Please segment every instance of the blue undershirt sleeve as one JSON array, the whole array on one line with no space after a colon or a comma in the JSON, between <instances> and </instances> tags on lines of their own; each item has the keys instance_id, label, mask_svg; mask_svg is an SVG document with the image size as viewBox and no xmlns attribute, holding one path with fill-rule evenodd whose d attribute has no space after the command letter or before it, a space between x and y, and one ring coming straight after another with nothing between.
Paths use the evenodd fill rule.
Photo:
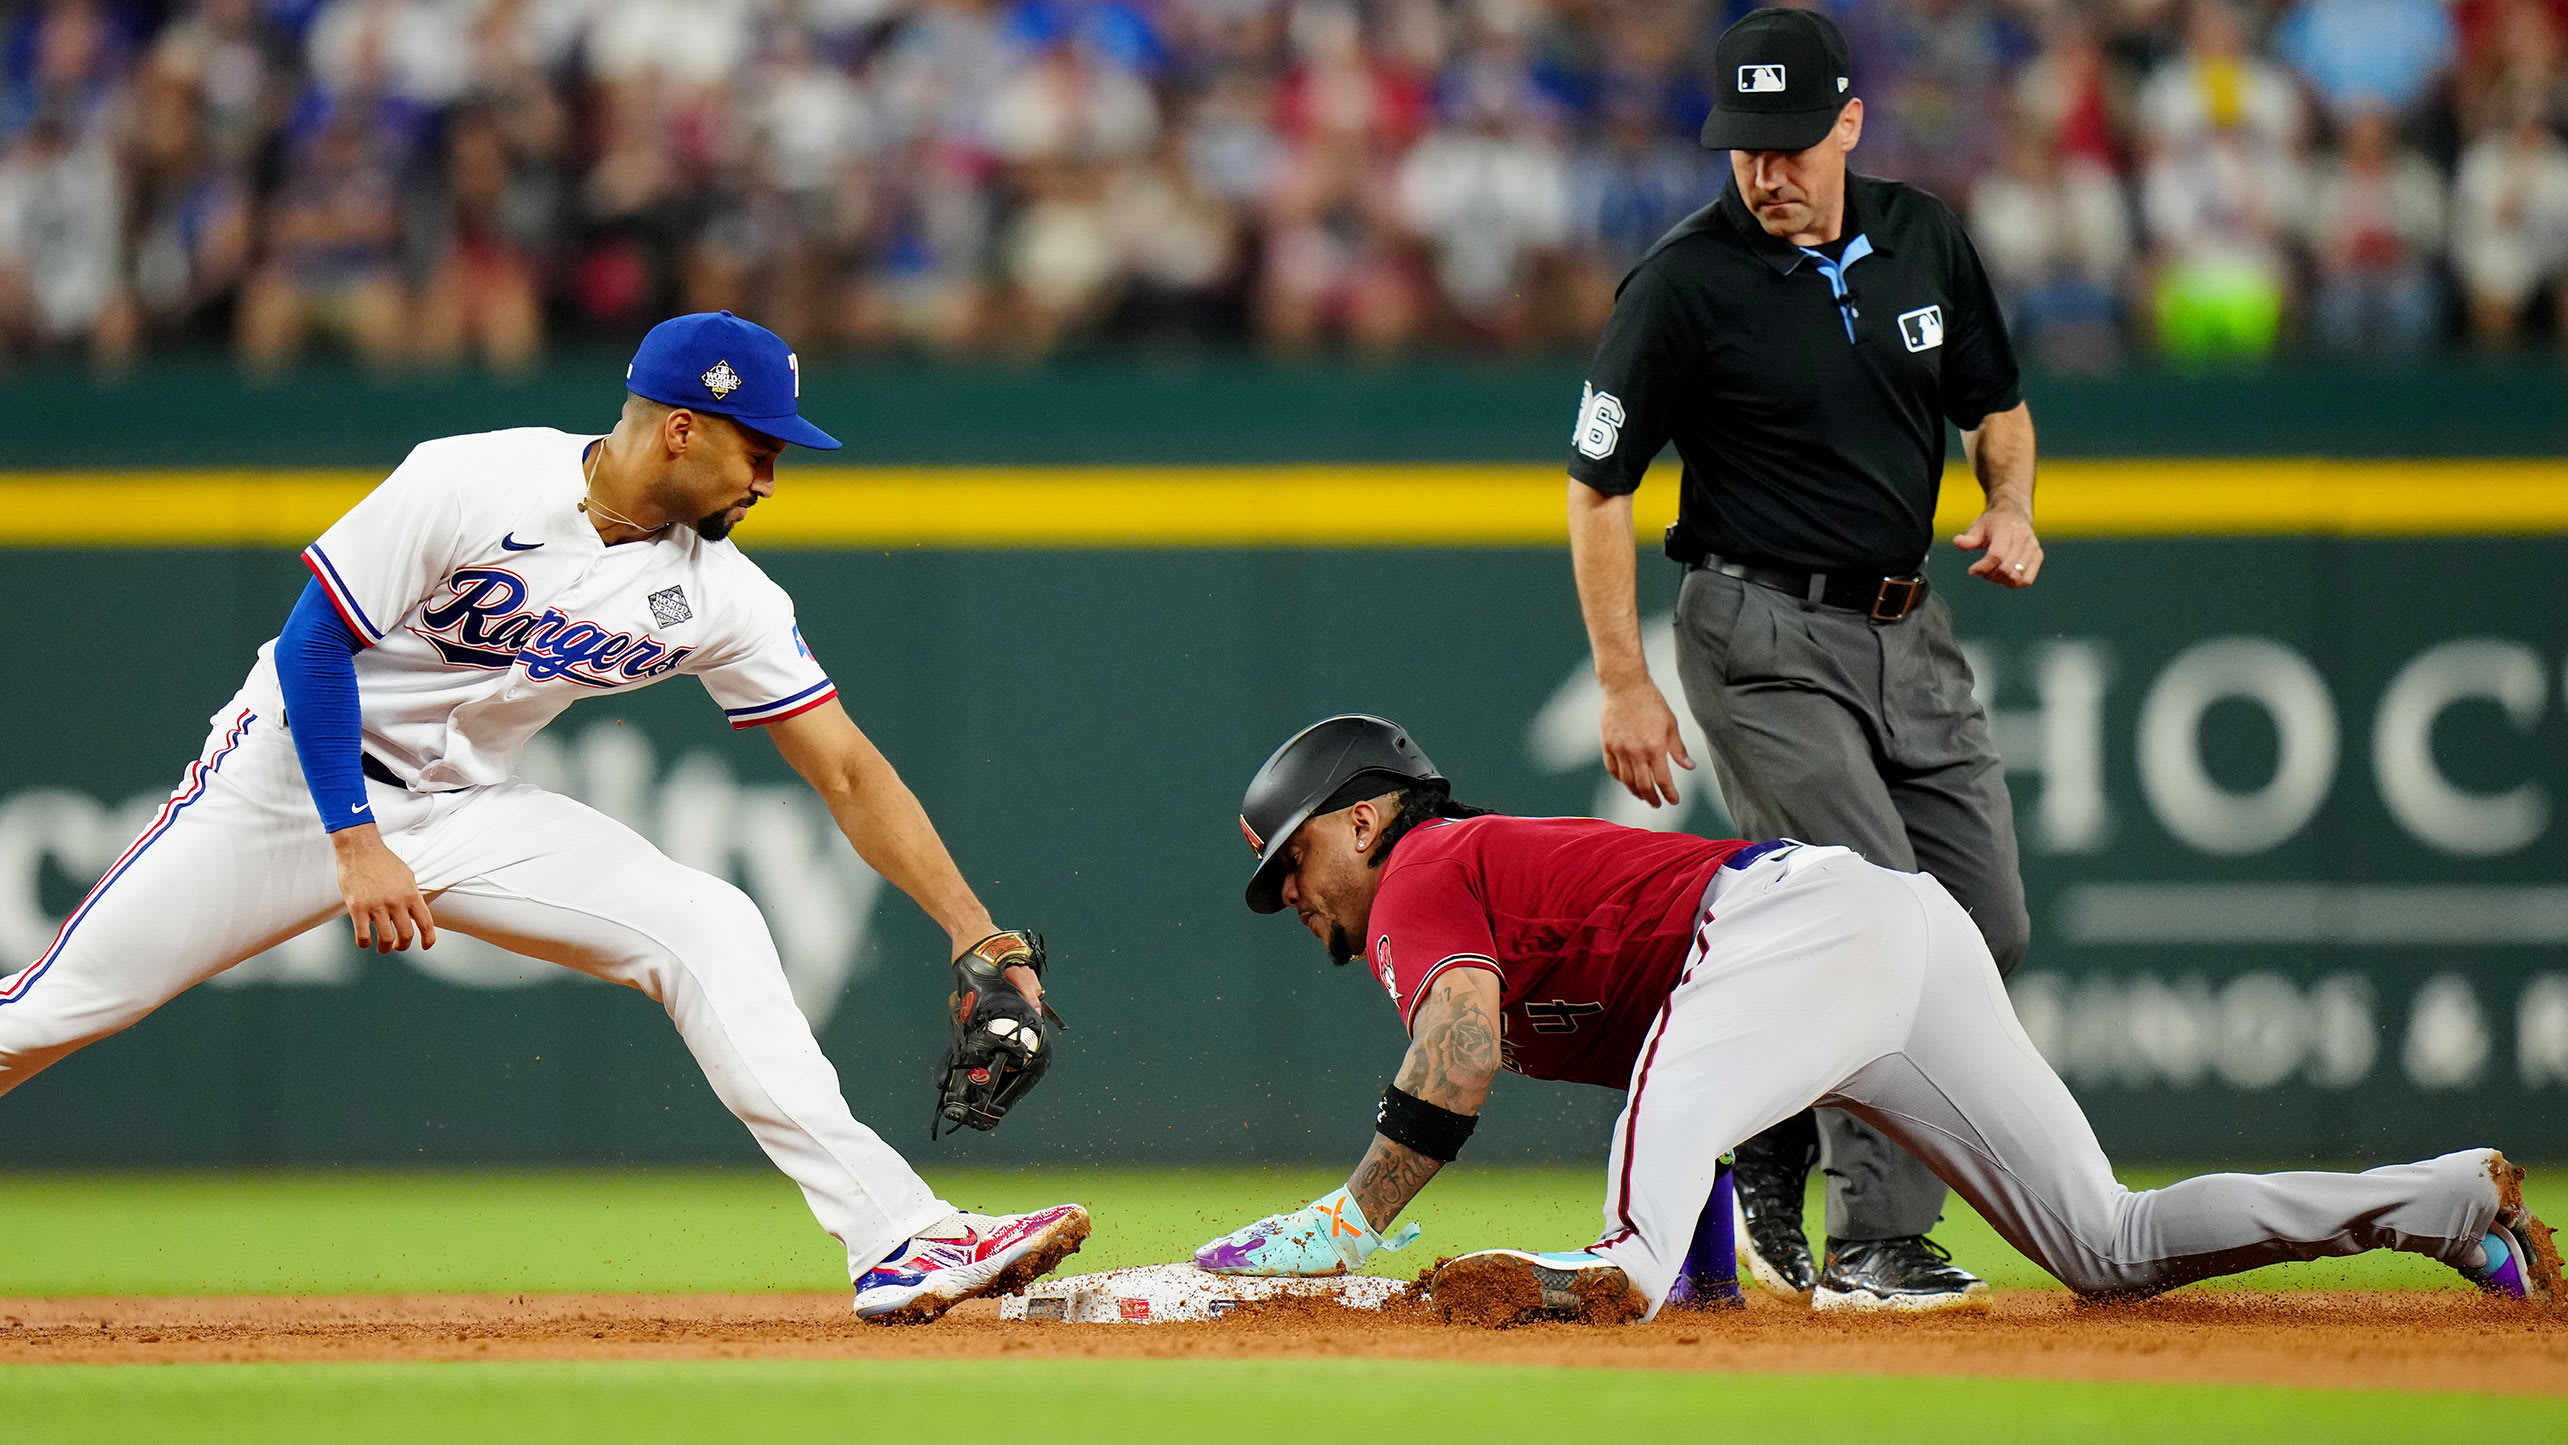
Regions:
<instances>
[{"instance_id":1,"label":"blue undershirt sleeve","mask_svg":"<svg viewBox=\"0 0 2568 1445\"><path fill-rule=\"evenodd\" d=\"M277 639L275 659L289 727L306 782L327 833L376 820L369 805L362 765L361 711L353 658L365 645L335 609L317 579L308 583Z\"/></svg>"}]
</instances>

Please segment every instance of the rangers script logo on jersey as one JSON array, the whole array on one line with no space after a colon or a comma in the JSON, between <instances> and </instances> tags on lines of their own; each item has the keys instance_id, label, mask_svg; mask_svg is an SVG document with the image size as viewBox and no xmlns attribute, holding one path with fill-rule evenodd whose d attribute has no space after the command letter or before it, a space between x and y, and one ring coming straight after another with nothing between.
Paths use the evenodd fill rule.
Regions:
<instances>
[{"instance_id":1,"label":"rangers script logo on jersey","mask_svg":"<svg viewBox=\"0 0 2568 1445\"><path fill-rule=\"evenodd\" d=\"M677 670L695 649L669 647L648 636L612 631L592 622L574 620L555 607L537 613L522 607L528 585L518 574L499 568L463 568L452 575L446 596L421 608L413 632L429 641L450 665L500 670L522 663L530 680L557 678L604 689L659 678ZM672 588L651 598L654 615L662 615L661 598L679 590Z\"/></svg>"}]
</instances>

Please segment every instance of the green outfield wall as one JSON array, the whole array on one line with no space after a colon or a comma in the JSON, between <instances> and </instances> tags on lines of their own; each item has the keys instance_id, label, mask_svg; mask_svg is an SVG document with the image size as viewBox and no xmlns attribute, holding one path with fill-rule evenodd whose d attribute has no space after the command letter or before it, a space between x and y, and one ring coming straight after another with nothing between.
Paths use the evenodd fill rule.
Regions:
<instances>
[{"instance_id":1,"label":"green outfield wall","mask_svg":"<svg viewBox=\"0 0 2568 1445\"><path fill-rule=\"evenodd\" d=\"M928 1145L928 1071L940 1041L941 937L859 865L758 734L734 735L691 681L577 706L537 745L529 774L606 810L755 895L856 1110L905 1150L956 1160L1351 1160L1404 1041L1387 999L1361 970L1335 970L1293 924L1246 913L1235 798L1275 742L1325 712L1372 709L1405 721L1476 803L1532 813L1590 812L1720 834L1728 825L1698 772L1684 811L1637 818L1597 766L1585 648L1556 528L1558 473L1412 469L954 475L795 473L743 541L799 600L802 628L856 714L916 786L1001 921L1050 935L1069 1049L1042 1092L998 1135ZM2568 468L2163 465L2057 468L2049 570L2033 592L2005 595L1934 563L1981 676L2016 795L2038 942L2015 987L2020 1009L2117 1154L2135 1160L2389 1159L2489 1141L2535 1157L2568 1157L2568 692ZM254 961L0 1099L0 1162L752 1160L649 1001L453 937L430 955L378 959L316 934ZM0 701L0 972L29 960L168 789L303 581L291 551L361 476L107 477L87 535L45 506L60 479L0 477L0 626L21 648ZM1507 1079L1472 1150L1475 1159L1599 1160L1617 1095ZM1661 563L1643 568L1645 614L1662 620L1678 579ZM979 517L1016 520L1018 545L974 545Z\"/></svg>"}]
</instances>

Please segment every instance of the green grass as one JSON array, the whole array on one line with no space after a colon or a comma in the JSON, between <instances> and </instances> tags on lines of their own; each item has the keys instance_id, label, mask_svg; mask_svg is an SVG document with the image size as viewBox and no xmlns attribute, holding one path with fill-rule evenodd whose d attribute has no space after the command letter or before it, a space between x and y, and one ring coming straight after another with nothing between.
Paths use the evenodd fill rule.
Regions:
<instances>
[{"instance_id":1,"label":"green grass","mask_svg":"<svg viewBox=\"0 0 2568 1445\"><path fill-rule=\"evenodd\" d=\"M828 1290L846 1287L843 1258L818 1230L793 1187L769 1170L750 1169L498 1172L247 1171L0 1175L0 1296L157 1294ZM1098 1233L1068 1268L1080 1271L1184 1258L1198 1242L1342 1183L1336 1171L1274 1169L930 1171L931 1183L962 1206L1000 1211L1077 1198L1096 1212ZM1497 1245L1578 1246L1597 1232L1601 1181L1593 1171L1475 1169L1464 1163L1433 1184L1410 1213L1427 1231L1419 1246L1377 1259L1378 1272L1410 1275L1438 1255ZM2375 1254L2349 1260L2277 1268L2238 1278L2257 1289L2450 1287L2449 1271L2415 1257ZM1957 1200L1937 1238L1999 1287L2052 1287ZM2567 1175L2535 1172L2532 1204L2554 1219L2568 1214ZM2172 1175L2133 1176L2134 1184L2160 1183Z\"/></svg>"},{"instance_id":2,"label":"green grass","mask_svg":"<svg viewBox=\"0 0 2568 1445\"><path fill-rule=\"evenodd\" d=\"M1541 1442L1736 1439L1995 1442L2269 1438L2283 1431L2332 1440L2556 1438L2556 1401L2444 1394L2000 1380L1720 1376L1349 1360L1236 1361L1020 1360L1007 1362L608 1362L579 1364L26 1367L0 1374L0 1412L12 1441L449 1441L461 1438L614 1442L803 1439L1109 1441L1208 1439L1308 1444L1360 1438Z\"/></svg>"},{"instance_id":3,"label":"green grass","mask_svg":"<svg viewBox=\"0 0 2568 1445\"><path fill-rule=\"evenodd\" d=\"M1544 1441L1727 1438L2103 1441L2303 1434L2325 1439L2555 1438L2555 1402L2442 1394L2007 1380L1720 1376L1343 1360L1013 1360L1004 1361L604 1361L595 1363L21 1366L0 1371L0 1437L12 1441L446 1441L478 1435L537 1441L1024 1438L1069 1442L1199 1438L1313 1445L1371 1430L1403 1438ZM764 1169L460 1173L264 1171L0 1175L0 1295L844 1289L844 1265L791 1186ZM1230 1169L931 1173L949 1199L999 1210L1079 1197L1097 1211L1100 1231L1072 1269L1167 1261L1216 1233L1334 1186L1335 1171ZM1461 1168L1431 1188L1415 1210L1428 1235L1412 1252L1382 1258L1404 1274L1440 1254L1500 1243L1577 1244L1594 1234L1600 1182L1592 1172ZM2450 1285L2447 1271L2391 1255L2249 1276L2264 1287ZM1960 1207L1939 1237L2000 1285L2048 1286ZM2535 1202L2562 1209L2568 1190L2550 1190Z\"/></svg>"}]
</instances>

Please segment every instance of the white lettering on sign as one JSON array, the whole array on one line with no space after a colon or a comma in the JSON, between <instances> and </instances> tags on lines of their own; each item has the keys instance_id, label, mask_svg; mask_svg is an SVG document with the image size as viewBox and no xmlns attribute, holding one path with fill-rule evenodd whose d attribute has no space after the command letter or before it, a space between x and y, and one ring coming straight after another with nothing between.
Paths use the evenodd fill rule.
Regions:
<instances>
[{"instance_id":1,"label":"white lettering on sign","mask_svg":"<svg viewBox=\"0 0 2568 1445\"><path fill-rule=\"evenodd\" d=\"M2568 1083L2568 974L2548 973L2535 976L2525 987L2517 1010L2517 1057L2520 1080L2527 1086Z\"/></svg>"},{"instance_id":2,"label":"white lettering on sign","mask_svg":"<svg viewBox=\"0 0 2568 1445\"><path fill-rule=\"evenodd\" d=\"M2369 1077L2378 1059L2381 1033L2372 984L2361 974L2341 973L2303 985L2272 971L2250 971L2217 986L2198 975L2167 980L2152 974L2067 976L2038 969L2017 975L2007 987L2030 1041L2064 1078L2080 1088L2192 1087L2214 1080L2240 1091L2256 1092L2297 1083L2328 1090L2348 1089Z\"/></svg>"},{"instance_id":3,"label":"white lettering on sign","mask_svg":"<svg viewBox=\"0 0 2568 1445\"><path fill-rule=\"evenodd\" d=\"M2208 640L2184 651L2159 675L2144 702L2139 719L2138 753L2141 788L2162 825L2183 843L2215 856L2241 856L2266 851L2297 833L2325 801L2335 779L2339 742L2337 715L2324 678L2299 652L2269 638L2234 636ZM2230 698L2248 702L2265 712L2278 734L2279 754L2272 778L2254 790L2233 793L2212 777L2200 752L2200 724L2213 705Z\"/></svg>"},{"instance_id":4,"label":"white lettering on sign","mask_svg":"<svg viewBox=\"0 0 2568 1445\"><path fill-rule=\"evenodd\" d=\"M2529 647L2509 641L2473 637L2446 643L2420 654L2399 671L2380 698L2374 731L2374 766L2383 801L2408 832L2442 852L2471 858L2515 853L2540 837L2550 822L2550 800L2537 784L2528 781L2501 792L2473 793L2453 785L2436 765L2430 740L2436 722L2453 704L2469 698L2495 701L2518 732L2530 732L2542 715L2547 689L2543 662Z\"/></svg>"},{"instance_id":5,"label":"white lettering on sign","mask_svg":"<svg viewBox=\"0 0 2568 1445\"><path fill-rule=\"evenodd\" d=\"M2479 1082L2492 1051L2489 1031L2475 991L2463 975L2448 972L2436 975L2420 988L2413 1002L2401 1061L2411 1083L2427 1092L2470 1088Z\"/></svg>"}]
</instances>

